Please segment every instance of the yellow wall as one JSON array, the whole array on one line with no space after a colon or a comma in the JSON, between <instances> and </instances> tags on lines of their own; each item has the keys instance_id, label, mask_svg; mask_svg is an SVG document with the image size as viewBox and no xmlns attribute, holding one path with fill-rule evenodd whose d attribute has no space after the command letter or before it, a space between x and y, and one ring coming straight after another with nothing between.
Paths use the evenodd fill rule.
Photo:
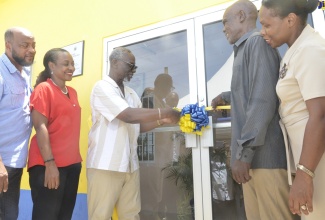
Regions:
<instances>
[{"instance_id":1,"label":"yellow wall","mask_svg":"<svg viewBox=\"0 0 325 220\"><path fill-rule=\"evenodd\" d=\"M53 1L45 0L0 0L0 34L2 37L6 29L12 26L20 26L25 27L32 31L36 38L36 48L37 52L33 69L33 76L32 83L33 85L39 72L43 69L42 62L43 57L46 51L55 47L62 47L83 40L85 41L84 56L83 75L74 78L69 84L77 90L79 97L79 101L82 108L82 123L80 144L82 156L84 160L79 189L80 193L86 193L86 175L85 162L87 150L88 134L89 129L87 121L91 113L89 103L89 98L91 89L95 82L101 79L102 69L103 38L125 32L134 29L207 8L228 1L226 0L122 0L117 1L107 0L57 0ZM28 176L24 172L22 187L24 189L29 189ZM4 42L0 43L0 53L4 52Z\"/></svg>"}]
</instances>

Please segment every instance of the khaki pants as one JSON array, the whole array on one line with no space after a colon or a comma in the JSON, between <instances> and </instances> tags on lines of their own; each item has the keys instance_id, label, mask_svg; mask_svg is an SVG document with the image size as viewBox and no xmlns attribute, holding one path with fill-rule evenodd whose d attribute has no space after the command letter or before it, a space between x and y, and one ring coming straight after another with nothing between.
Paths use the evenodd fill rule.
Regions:
<instances>
[{"instance_id":1,"label":"khaki pants","mask_svg":"<svg viewBox=\"0 0 325 220\"><path fill-rule=\"evenodd\" d=\"M88 203L88 219L95 220L109 220L111 217L115 206L117 211L119 220L139 220L139 213L141 209L140 189L139 169L132 173L127 173L110 171L95 169L87 169L88 191L87 199Z\"/></svg>"},{"instance_id":2,"label":"khaki pants","mask_svg":"<svg viewBox=\"0 0 325 220\"><path fill-rule=\"evenodd\" d=\"M295 219L298 217L292 215L289 209L288 200L289 192L289 188L287 176L287 171L283 169L254 169L249 171L252 178L249 182L243 184L243 188L245 208L246 214L248 220L288 220Z\"/></svg>"}]
</instances>

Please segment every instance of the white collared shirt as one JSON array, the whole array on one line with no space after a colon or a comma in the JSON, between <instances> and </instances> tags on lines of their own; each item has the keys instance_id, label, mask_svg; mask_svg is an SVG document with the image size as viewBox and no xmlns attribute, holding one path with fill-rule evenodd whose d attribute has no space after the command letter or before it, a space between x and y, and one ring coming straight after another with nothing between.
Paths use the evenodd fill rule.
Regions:
<instances>
[{"instance_id":1,"label":"white collared shirt","mask_svg":"<svg viewBox=\"0 0 325 220\"><path fill-rule=\"evenodd\" d=\"M90 168L106 170L122 172L132 172L138 169L139 167L137 152L137 140L140 130L140 125L126 123L116 118L116 116L129 107L134 108L141 108L142 104L138 96L134 90L126 86L125 87L125 97L116 83L116 82L109 77L108 77L96 83L92 91L90 100L92 113L92 126L89 135L87 163L87 168Z\"/></svg>"}]
</instances>

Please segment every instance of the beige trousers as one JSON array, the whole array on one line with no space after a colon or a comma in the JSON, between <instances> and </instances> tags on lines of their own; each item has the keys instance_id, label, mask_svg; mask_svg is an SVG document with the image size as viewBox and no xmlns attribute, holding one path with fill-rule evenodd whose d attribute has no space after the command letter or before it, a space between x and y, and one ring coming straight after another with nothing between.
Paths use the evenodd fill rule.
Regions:
<instances>
[{"instance_id":1,"label":"beige trousers","mask_svg":"<svg viewBox=\"0 0 325 220\"><path fill-rule=\"evenodd\" d=\"M249 182L243 184L243 188L245 208L246 214L248 220L288 220L297 219L291 213L288 205L289 187L287 177L287 171L283 169L251 169L250 174L252 178Z\"/></svg>"},{"instance_id":2,"label":"beige trousers","mask_svg":"<svg viewBox=\"0 0 325 220\"><path fill-rule=\"evenodd\" d=\"M88 187L87 191L88 213L88 219L95 220L109 220L111 217L115 206L117 211L119 220L139 220L139 213L141 209L140 188L139 169L132 173L127 173L110 171L95 169L87 169L87 173Z\"/></svg>"}]
</instances>

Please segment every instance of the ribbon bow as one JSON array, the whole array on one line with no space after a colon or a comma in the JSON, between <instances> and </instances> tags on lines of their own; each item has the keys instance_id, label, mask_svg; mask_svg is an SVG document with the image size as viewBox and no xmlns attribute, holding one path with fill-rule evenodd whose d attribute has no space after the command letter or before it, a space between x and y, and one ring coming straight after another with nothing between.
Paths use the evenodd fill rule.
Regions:
<instances>
[{"instance_id":1,"label":"ribbon bow","mask_svg":"<svg viewBox=\"0 0 325 220\"><path fill-rule=\"evenodd\" d=\"M180 128L182 132L189 133L193 133L198 135L202 135L202 131L206 128L209 123L209 120L207 112L204 106L199 107L197 102L196 104L189 104L184 107L181 111L181 117L179 123Z\"/></svg>"}]
</instances>

